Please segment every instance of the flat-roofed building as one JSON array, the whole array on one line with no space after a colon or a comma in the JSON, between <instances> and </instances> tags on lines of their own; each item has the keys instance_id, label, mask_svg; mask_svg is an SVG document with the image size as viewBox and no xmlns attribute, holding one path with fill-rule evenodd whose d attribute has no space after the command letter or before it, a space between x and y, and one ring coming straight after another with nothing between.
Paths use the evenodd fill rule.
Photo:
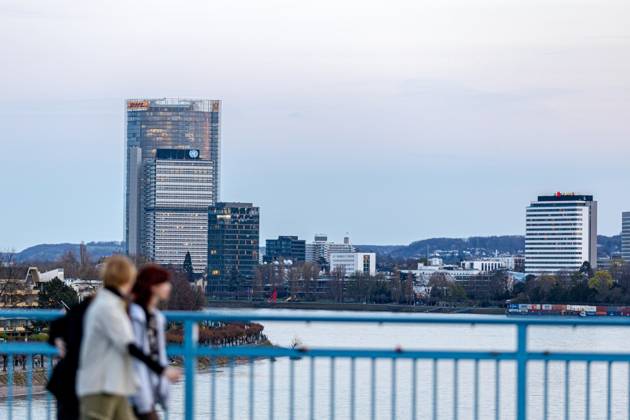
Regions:
<instances>
[{"instance_id":1,"label":"flat-roofed building","mask_svg":"<svg viewBox=\"0 0 630 420\"><path fill-rule=\"evenodd\" d=\"M240 292L251 288L256 268L259 262L259 208L252 205L252 203L222 202L210 207L208 213L208 293L213 295Z\"/></svg>"},{"instance_id":2,"label":"flat-roofed building","mask_svg":"<svg viewBox=\"0 0 630 420\"><path fill-rule=\"evenodd\" d=\"M579 270L584 262L588 262L594 269L597 265L597 203L591 195L579 195L572 193L558 193L554 195L540 196L526 208L525 272L536 274L551 272L565 271L569 272Z\"/></svg>"},{"instance_id":3,"label":"flat-roofed building","mask_svg":"<svg viewBox=\"0 0 630 420\"><path fill-rule=\"evenodd\" d=\"M351 252L351 253L345 252L347 253L330 253L330 272L343 272L347 276L351 276L355 274L367 274L373 276L376 274L376 253Z\"/></svg>"},{"instance_id":4,"label":"flat-roofed building","mask_svg":"<svg viewBox=\"0 0 630 420\"><path fill-rule=\"evenodd\" d=\"M143 232L142 254L150 260L159 264L178 266L183 264L186 254L190 252L194 273L203 273L207 265L208 206L214 204L213 193L213 163L209 160L202 160L197 149L184 150L180 149L157 149L156 157L144 165L145 174Z\"/></svg>"}]
</instances>

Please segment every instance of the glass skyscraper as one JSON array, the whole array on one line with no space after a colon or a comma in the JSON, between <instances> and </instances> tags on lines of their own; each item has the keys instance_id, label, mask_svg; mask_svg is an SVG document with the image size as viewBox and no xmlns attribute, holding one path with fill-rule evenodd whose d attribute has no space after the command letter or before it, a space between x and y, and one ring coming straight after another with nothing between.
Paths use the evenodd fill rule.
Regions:
<instances>
[{"instance_id":1,"label":"glass skyscraper","mask_svg":"<svg viewBox=\"0 0 630 420\"><path fill-rule=\"evenodd\" d=\"M149 189L157 186L166 188L160 179L153 178L158 158L158 149L170 150L193 151L196 163L180 162L181 167L204 166L204 170L210 170L210 179L205 180L203 186L199 183L192 187L191 182L196 183L192 177L182 180L173 175L168 181L168 187L183 192L173 196L175 201L170 202L172 208L181 211L190 204L189 197L184 197L186 189L210 188L204 196L203 206L212 205L219 199L220 181L220 122L221 102L217 100L202 100L162 98L164 99L131 99L126 101L126 159L125 236L126 252L131 255L141 255L151 258L150 248L155 245L149 242L156 237L156 232L151 227L155 214L155 206L149 201L152 196ZM167 230L175 231L184 227L189 221L179 217L170 219L173 224L168 226ZM193 239L182 236L170 244L174 248L186 248ZM174 171L189 171L183 167ZM182 198L181 202L177 202L177 197ZM167 164L173 167L174 161ZM197 220L189 222L196 224Z\"/></svg>"},{"instance_id":2,"label":"glass skyscraper","mask_svg":"<svg viewBox=\"0 0 630 420\"><path fill-rule=\"evenodd\" d=\"M208 208L208 293L214 295L221 295L227 293L237 293L241 291L251 289L252 282L259 259L259 208L254 206L250 203L224 202Z\"/></svg>"}]
</instances>

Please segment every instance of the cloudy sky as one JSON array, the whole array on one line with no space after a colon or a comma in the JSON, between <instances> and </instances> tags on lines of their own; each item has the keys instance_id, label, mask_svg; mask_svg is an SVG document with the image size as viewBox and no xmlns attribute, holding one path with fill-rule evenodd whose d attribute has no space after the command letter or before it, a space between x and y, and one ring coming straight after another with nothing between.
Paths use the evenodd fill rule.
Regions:
<instances>
[{"instance_id":1,"label":"cloudy sky","mask_svg":"<svg viewBox=\"0 0 630 420\"><path fill-rule=\"evenodd\" d=\"M223 99L222 152L222 199L254 202L261 207L261 240L280 234L297 234L308 238L321 231L338 240L348 231L355 243L400 244L427 237L524 233L524 207L541 192L570 191L594 194L599 201L599 233L614 234L620 230L620 211L630 209L630 7L628 0L495 0L283 1L145 0L104 2L4 0L0 4L0 192L0 249L20 249L36 243L122 239L123 209L124 98L176 96Z\"/></svg>"}]
</instances>

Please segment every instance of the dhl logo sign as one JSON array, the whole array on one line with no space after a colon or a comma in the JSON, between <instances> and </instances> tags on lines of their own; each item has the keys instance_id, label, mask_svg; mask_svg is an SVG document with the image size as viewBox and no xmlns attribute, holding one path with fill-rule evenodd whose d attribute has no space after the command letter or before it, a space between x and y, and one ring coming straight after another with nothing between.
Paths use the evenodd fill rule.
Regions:
<instances>
[{"instance_id":1,"label":"dhl logo sign","mask_svg":"<svg viewBox=\"0 0 630 420\"><path fill-rule=\"evenodd\" d=\"M150 104L148 100L143 100L141 101L127 101L127 109L133 111L137 111L146 110L148 109Z\"/></svg>"}]
</instances>

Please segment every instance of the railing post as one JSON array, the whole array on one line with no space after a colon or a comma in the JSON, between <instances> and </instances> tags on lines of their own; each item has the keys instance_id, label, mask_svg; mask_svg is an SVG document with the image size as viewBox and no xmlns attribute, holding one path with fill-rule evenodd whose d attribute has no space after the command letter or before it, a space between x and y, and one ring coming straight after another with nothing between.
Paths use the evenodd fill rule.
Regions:
<instances>
[{"instance_id":1,"label":"railing post","mask_svg":"<svg viewBox=\"0 0 630 420\"><path fill-rule=\"evenodd\" d=\"M184 323L184 352L185 386L185 420L194 420L194 391L195 387L194 383L195 379L196 359L195 353L198 340L197 334L198 330L196 322L187 319Z\"/></svg>"},{"instance_id":2,"label":"railing post","mask_svg":"<svg viewBox=\"0 0 630 420\"><path fill-rule=\"evenodd\" d=\"M523 322L517 324L517 420L527 420L526 410L527 412L527 324Z\"/></svg>"}]
</instances>

